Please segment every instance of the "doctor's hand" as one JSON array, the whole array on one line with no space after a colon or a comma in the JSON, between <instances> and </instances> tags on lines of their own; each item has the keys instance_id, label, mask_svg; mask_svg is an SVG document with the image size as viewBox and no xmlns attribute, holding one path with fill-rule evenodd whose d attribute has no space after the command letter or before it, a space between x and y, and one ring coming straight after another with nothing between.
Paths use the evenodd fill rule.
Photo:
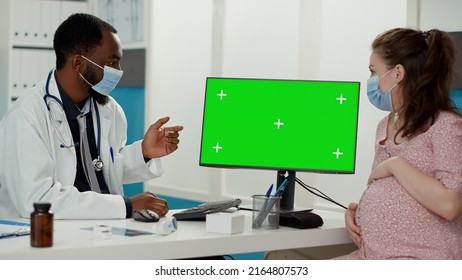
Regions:
<instances>
[{"instance_id":1,"label":"doctor's hand","mask_svg":"<svg viewBox=\"0 0 462 280\"><path fill-rule=\"evenodd\" d=\"M144 138L142 142L142 153L145 158L157 158L165 156L173 152L178 148L179 140L179 132L183 130L183 126L162 127L169 121L170 117L165 117L160 119L150 126L145 134Z\"/></svg>"},{"instance_id":2,"label":"doctor's hand","mask_svg":"<svg viewBox=\"0 0 462 280\"><path fill-rule=\"evenodd\" d=\"M345 213L345 222L347 231L351 240L355 243L358 248L361 247L361 236L359 227L356 225L355 218L356 211L358 207L358 204L354 203L350 203Z\"/></svg>"},{"instance_id":3,"label":"doctor's hand","mask_svg":"<svg viewBox=\"0 0 462 280\"><path fill-rule=\"evenodd\" d=\"M142 209L147 209L151 210L155 212L161 216L165 216L168 213L169 209L167 201L158 197L152 193L150 192L143 192L143 193L130 197L130 200L132 204L132 212L136 212L134 211Z\"/></svg>"}]
</instances>

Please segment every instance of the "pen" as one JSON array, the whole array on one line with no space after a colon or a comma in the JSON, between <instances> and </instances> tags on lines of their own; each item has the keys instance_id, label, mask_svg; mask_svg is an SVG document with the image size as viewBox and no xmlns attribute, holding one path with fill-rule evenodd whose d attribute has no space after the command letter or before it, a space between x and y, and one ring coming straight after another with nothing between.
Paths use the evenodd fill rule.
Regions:
<instances>
[{"instance_id":1,"label":"pen","mask_svg":"<svg viewBox=\"0 0 462 280\"><path fill-rule=\"evenodd\" d=\"M288 181L287 177L277 189L274 196L269 200L269 202L264 204L260 212L254 222L255 226L260 226L262 223L264 221L274 205L278 196L283 192Z\"/></svg>"},{"instance_id":2,"label":"pen","mask_svg":"<svg viewBox=\"0 0 462 280\"><path fill-rule=\"evenodd\" d=\"M273 188L273 184L272 183L267 191L268 192L264 195L267 197L269 197L271 193Z\"/></svg>"},{"instance_id":3,"label":"pen","mask_svg":"<svg viewBox=\"0 0 462 280\"><path fill-rule=\"evenodd\" d=\"M265 195L266 198L268 198L272 195L271 194L273 188L273 184L271 184ZM262 210L266 209L267 205L269 201L269 199L265 199L264 204L261 209Z\"/></svg>"},{"instance_id":4,"label":"pen","mask_svg":"<svg viewBox=\"0 0 462 280\"><path fill-rule=\"evenodd\" d=\"M26 228L21 228L13 232L5 233L0 233L0 239L11 237L22 236L31 234L30 233L30 229Z\"/></svg>"},{"instance_id":5,"label":"pen","mask_svg":"<svg viewBox=\"0 0 462 280\"><path fill-rule=\"evenodd\" d=\"M28 223L19 222L7 220L1 220L0 218L0 225L6 225L17 226L26 227L30 227L30 224Z\"/></svg>"},{"instance_id":6,"label":"pen","mask_svg":"<svg viewBox=\"0 0 462 280\"><path fill-rule=\"evenodd\" d=\"M273 196L277 196L276 197L280 195L280 193L282 193L284 189L286 184L287 184L288 180L286 177L285 179L281 184L276 191L275 195Z\"/></svg>"},{"instance_id":7,"label":"pen","mask_svg":"<svg viewBox=\"0 0 462 280\"><path fill-rule=\"evenodd\" d=\"M113 164L114 162L114 156L113 149L114 148L110 147L110 154L112 162Z\"/></svg>"}]
</instances>

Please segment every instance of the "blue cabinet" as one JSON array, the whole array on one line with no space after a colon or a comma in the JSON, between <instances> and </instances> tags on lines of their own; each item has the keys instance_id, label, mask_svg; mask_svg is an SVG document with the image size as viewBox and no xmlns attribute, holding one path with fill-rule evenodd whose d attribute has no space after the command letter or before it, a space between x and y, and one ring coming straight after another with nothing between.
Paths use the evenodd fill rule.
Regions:
<instances>
[{"instance_id":1,"label":"blue cabinet","mask_svg":"<svg viewBox=\"0 0 462 280\"><path fill-rule=\"evenodd\" d=\"M452 89L451 95L452 99L459 110L462 114L462 89L454 89L453 91Z\"/></svg>"},{"instance_id":2,"label":"blue cabinet","mask_svg":"<svg viewBox=\"0 0 462 280\"><path fill-rule=\"evenodd\" d=\"M144 111L145 101L145 88L140 86L118 86L110 95L120 104L124 111L128 122L127 143L128 145L144 137L145 127L144 129L145 121ZM144 189L144 183L135 183L133 184L128 184L124 185L124 192L126 196L130 196L141 193Z\"/></svg>"}]
</instances>

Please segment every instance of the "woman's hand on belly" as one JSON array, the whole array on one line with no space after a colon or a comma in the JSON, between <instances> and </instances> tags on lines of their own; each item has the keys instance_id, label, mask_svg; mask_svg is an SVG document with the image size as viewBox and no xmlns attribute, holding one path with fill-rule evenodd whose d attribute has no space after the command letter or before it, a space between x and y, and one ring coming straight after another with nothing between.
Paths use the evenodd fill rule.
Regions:
<instances>
[{"instance_id":1,"label":"woman's hand on belly","mask_svg":"<svg viewBox=\"0 0 462 280\"><path fill-rule=\"evenodd\" d=\"M387 159L378 164L372 171L368 179L368 185L375 180L391 176L393 176L393 174L390 169L390 165L391 165L396 161L401 159L397 156L395 156Z\"/></svg>"},{"instance_id":2,"label":"woman's hand on belly","mask_svg":"<svg viewBox=\"0 0 462 280\"><path fill-rule=\"evenodd\" d=\"M361 247L361 237L360 230L356 223L355 217L356 215L356 211L358 207L358 203L350 203L345 213L345 218L346 228L350 238L358 247Z\"/></svg>"}]
</instances>

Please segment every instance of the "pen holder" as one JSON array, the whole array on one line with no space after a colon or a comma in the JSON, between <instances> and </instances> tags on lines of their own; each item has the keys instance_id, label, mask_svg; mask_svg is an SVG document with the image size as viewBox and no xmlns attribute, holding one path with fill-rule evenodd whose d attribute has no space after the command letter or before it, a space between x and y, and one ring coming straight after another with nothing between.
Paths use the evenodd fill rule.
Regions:
<instances>
[{"instance_id":1,"label":"pen holder","mask_svg":"<svg viewBox=\"0 0 462 280\"><path fill-rule=\"evenodd\" d=\"M264 195L252 195L253 203L252 228L257 229L279 229L280 207L280 201L281 197L276 197L272 196L268 197Z\"/></svg>"}]
</instances>

